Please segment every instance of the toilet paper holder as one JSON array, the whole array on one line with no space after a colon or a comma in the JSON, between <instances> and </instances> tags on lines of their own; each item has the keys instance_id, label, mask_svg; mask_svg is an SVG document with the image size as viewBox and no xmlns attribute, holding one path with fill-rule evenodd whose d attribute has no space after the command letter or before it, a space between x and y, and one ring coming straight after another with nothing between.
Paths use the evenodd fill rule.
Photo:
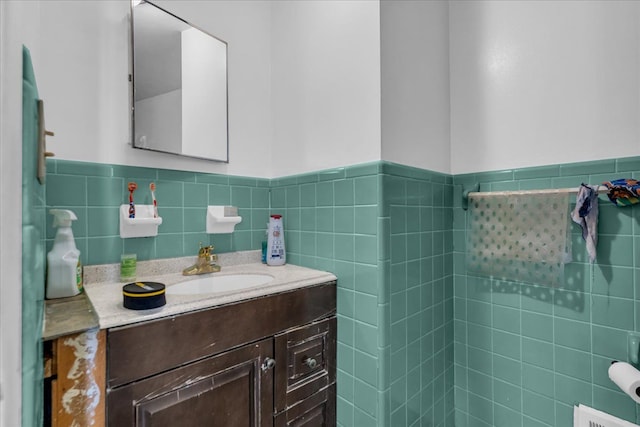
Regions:
<instances>
[{"instance_id":1,"label":"toilet paper holder","mask_svg":"<svg viewBox=\"0 0 640 427\"><path fill-rule=\"evenodd\" d=\"M634 367L638 368L640 364L640 333L636 332L628 332L628 357L629 363L633 365Z\"/></svg>"},{"instance_id":2,"label":"toilet paper holder","mask_svg":"<svg viewBox=\"0 0 640 427\"><path fill-rule=\"evenodd\" d=\"M633 399L636 403L640 404L640 372L632 365L628 363L613 360L608 370L608 375L612 382L613 382L626 394Z\"/></svg>"}]
</instances>

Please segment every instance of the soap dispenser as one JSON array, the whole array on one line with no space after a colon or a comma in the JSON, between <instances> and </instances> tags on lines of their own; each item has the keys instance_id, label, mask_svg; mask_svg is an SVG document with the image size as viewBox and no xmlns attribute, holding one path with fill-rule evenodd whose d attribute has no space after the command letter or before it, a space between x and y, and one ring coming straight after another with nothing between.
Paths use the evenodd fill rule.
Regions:
<instances>
[{"instance_id":1,"label":"soap dispenser","mask_svg":"<svg viewBox=\"0 0 640 427\"><path fill-rule=\"evenodd\" d=\"M270 215L268 231L266 262L268 266L277 266L285 264L286 260L286 256L283 227L282 222L282 215Z\"/></svg>"},{"instance_id":2,"label":"soap dispenser","mask_svg":"<svg viewBox=\"0 0 640 427\"><path fill-rule=\"evenodd\" d=\"M80 260L80 252L76 247L71 226L72 221L77 219L76 215L70 210L51 209L50 212L54 217L53 226L58 228L52 249L47 255L47 284L46 299L69 297L79 294L83 290L82 273L82 268Z\"/></svg>"}]
</instances>

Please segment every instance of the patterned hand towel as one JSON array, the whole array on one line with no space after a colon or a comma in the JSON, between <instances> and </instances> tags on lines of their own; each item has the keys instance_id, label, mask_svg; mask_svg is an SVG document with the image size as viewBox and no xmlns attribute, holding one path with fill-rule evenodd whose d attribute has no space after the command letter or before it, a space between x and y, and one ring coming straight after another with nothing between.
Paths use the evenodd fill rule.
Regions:
<instances>
[{"instance_id":1,"label":"patterned hand towel","mask_svg":"<svg viewBox=\"0 0 640 427\"><path fill-rule=\"evenodd\" d=\"M589 186L583 183L580 188L576 200L576 206L570 215L573 221L581 226L583 239L586 243L586 247L590 262L593 264L596 258L597 234L598 210L598 186Z\"/></svg>"},{"instance_id":2,"label":"patterned hand towel","mask_svg":"<svg viewBox=\"0 0 640 427\"><path fill-rule=\"evenodd\" d=\"M620 207L629 206L640 202L640 181L633 179L619 179L611 181L605 182L602 185L606 186L609 190L607 194L611 202Z\"/></svg>"}]
</instances>

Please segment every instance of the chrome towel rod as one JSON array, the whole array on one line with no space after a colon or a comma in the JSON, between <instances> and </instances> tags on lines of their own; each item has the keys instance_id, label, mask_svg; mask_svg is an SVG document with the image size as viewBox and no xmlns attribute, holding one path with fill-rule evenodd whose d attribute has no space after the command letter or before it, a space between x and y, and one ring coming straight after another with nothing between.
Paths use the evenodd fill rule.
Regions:
<instances>
[{"instance_id":1,"label":"chrome towel rod","mask_svg":"<svg viewBox=\"0 0 640 427\"><path fill-rule=\"evenodd\" d=\"M480 186L477 182L463 189L462 198L462 209L467 210L468 206L468 202L470 198L474 197L478 198L495 196L525 195L530 194L555 194L560 193L577 194L580 187L553 189L522 190L500 191L496 191L482 192L478 191ZM597 188L598 193L606 193L609 189L603 185L598 185Z\"/></svg>"},{"instance_id":2,"label":"chrome towel rod","mask_svg":"<svg viewBox=\"0 0 640 427\"><path fill-rule=\"evenodd\" d=\"M562 193L577 194L580 188L581 187L575 187L573 188L549 189L527 190L498 191L482 192L468 192L467 195L469 197L477 197L500 196L518 195L537 194L553 194ZM597 189L598 193L605 193L608 191L607 186L599 185Z\"/></svg>"}]
</instances>

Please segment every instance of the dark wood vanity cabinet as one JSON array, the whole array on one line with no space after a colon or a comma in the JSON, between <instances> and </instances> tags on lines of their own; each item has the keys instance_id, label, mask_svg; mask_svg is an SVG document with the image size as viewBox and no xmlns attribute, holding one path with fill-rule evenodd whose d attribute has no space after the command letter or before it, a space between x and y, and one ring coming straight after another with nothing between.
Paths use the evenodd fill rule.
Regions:
<instances>
[{"instance_id":1,"label":"dark wood vanity cabinet","mask_svg":"<svg viewBox=\"0 0 640 427\"><path fill-rule=\"evenodd\" d=\"M109 329L107 339L107 425L112 427L135 426L145 427L172 426L256 427L261 426L335 426L336 330L336 288L332 282L137 324Z\"/></svg>"}]
</instances>

